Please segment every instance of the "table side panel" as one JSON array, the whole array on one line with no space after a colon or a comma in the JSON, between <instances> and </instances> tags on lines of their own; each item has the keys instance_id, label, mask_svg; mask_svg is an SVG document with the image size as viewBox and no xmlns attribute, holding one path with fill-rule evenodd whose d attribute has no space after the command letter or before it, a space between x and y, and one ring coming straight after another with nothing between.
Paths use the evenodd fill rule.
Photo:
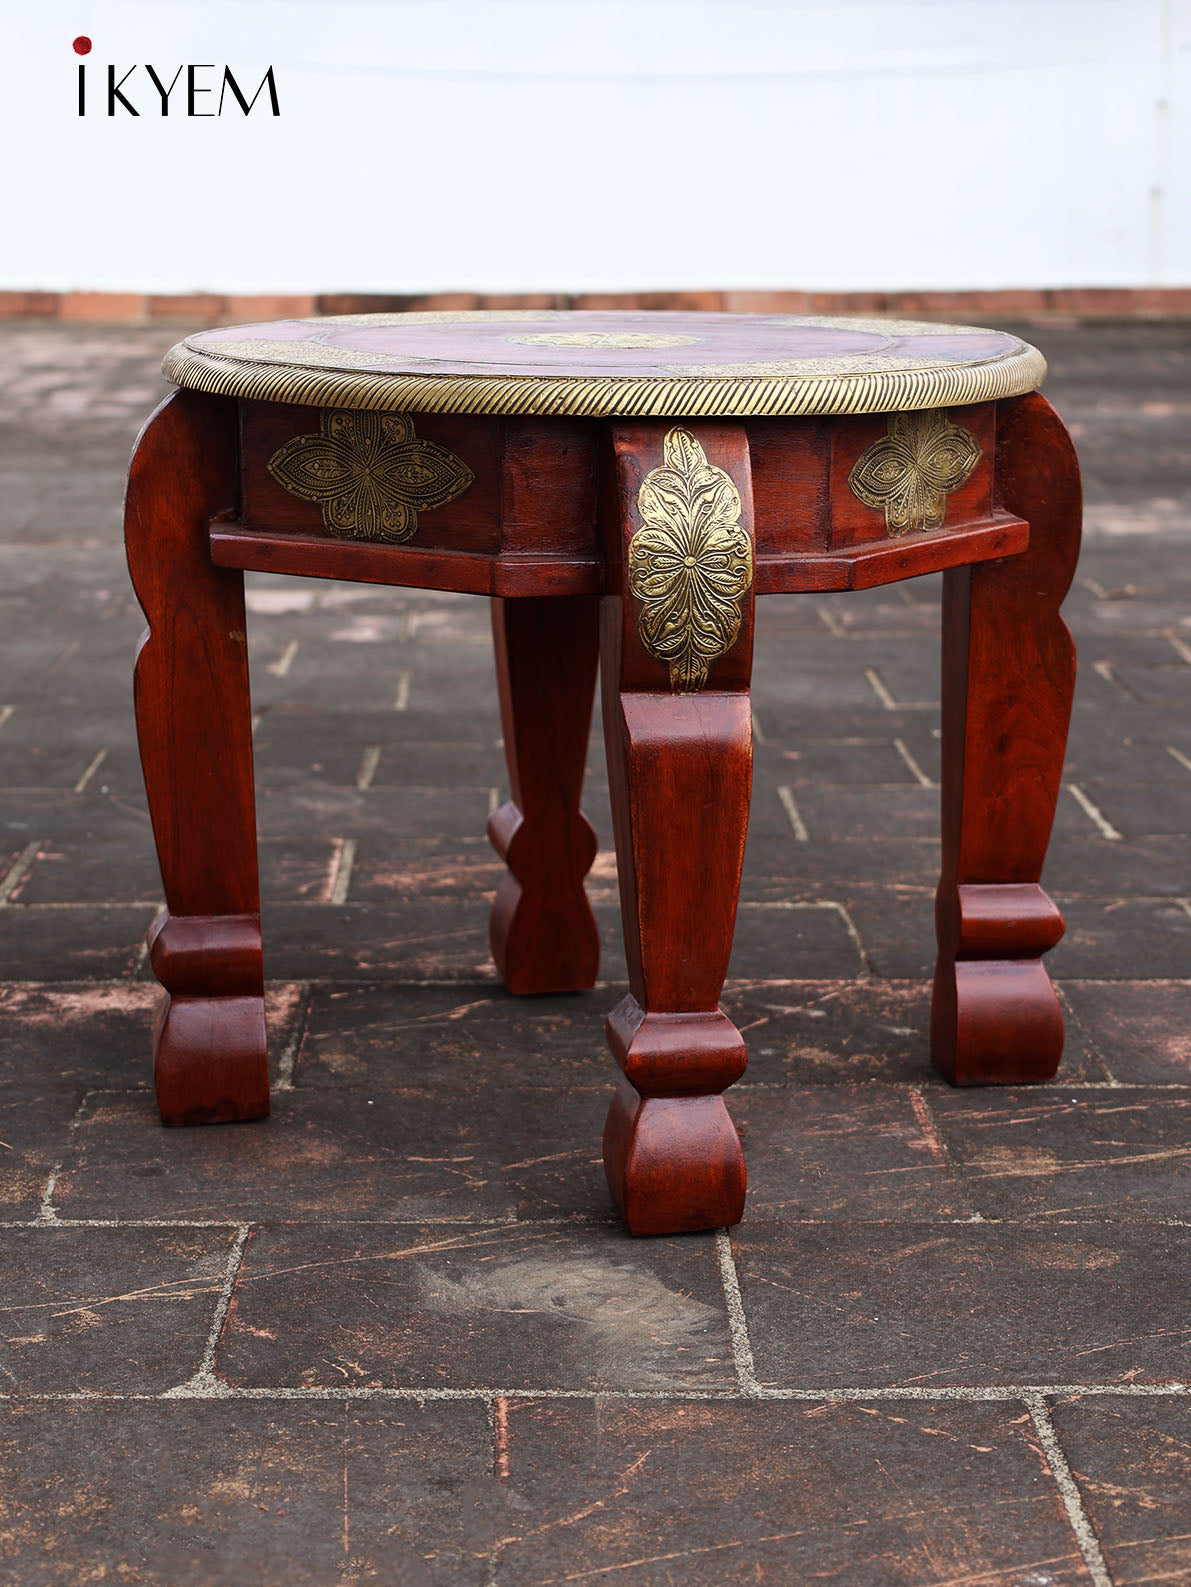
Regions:
<instances>
[{"instance_id":1,"label":"table side panel","mask_svg":"<svg viewBox=\"0 0 1191 1587\"><path fill-rule=\"evenodd\" d=\"M840 418L832 425L830 470L831 544L834 549L886 540L889 536L883 512L859 499L848 483L852 468L867 450L889 435L891 416L882 414ZM952 524L976 521L992 514L993 499L996 403L986 403L943 410L948 421L969 433L980 449L980 457L966 481L947 496L944 529Z\"/></svg>"},{"instance_id":2,"label":"table side panel","mask_svg":"<svg viewBox=\"0 0 1191 1587\"><path fill-rule=\"evenodd\" d=\"M410 418L417 439L445 449L471 472L471 480L443 505L418 509L416 526L401 543L357 536L330 528L321 504L288 491L270 471L270 460L297 436L318 436L328 410L243 400L240 405L242 504L240 521L212 524L212 558L218 565L511 597L596 592L606 584L599 535L600 455L607 444L608 420L420 414ZM944 410L945 421L967 432L979 453L967 477L947 494L942 526L893 533L882 508L859 500L850 478L859 458L891 436L894 415L746 421L756 507L756 593L858 589L1025 551L1029 525L996 509L994 487L996 403Z\"/></svg>"},{"instance_id":3,"label":"table side panel","mask_svg":"<svg viewBox=\"0 0 1191 1587\"><path fill-rule=\"evenodd\" d=\"M417 510L417 526L410 539L416 546L445 546L453 550L495 553L500 549L501 492L503 429L501 420L458 415L418 414L411 419L417 439L442 447L472 472L472 481L453 499L440 506ZM269 463L286 443L297 437L318 437L322 418L331 411L286 404L240 402L242 496L242 523L245 528L312 535L332 542L343 539L326 526L320 504L289 491L270 472Z\"/></svg>"}]
</instances>

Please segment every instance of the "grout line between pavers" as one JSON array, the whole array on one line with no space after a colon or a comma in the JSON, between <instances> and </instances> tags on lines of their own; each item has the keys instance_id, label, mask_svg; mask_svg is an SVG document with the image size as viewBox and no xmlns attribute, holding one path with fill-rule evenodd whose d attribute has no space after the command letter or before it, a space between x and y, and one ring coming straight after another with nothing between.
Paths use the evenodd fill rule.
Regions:
<instances>
[{"instance_id":1,"label":"grout line between pavers","mask_svg":"<svg viewBox=\"0 0 1191 1587\"><path fill-rule=\"evenodd\" d=\"M381 758L382 746L377 744L364 745L360 766L356 777L355 786L358 791L367 791L371 786Z\"/></svg>"},{"instance_id":2,"label":"grout line between pavers","mask_svg":"<svg viewBox=\"0 0 1191 1587\"><path fill-rule=\"evenodd\" d=\"M275 1094L293 1091L296 1060L307 1029L313 998L313 990L310 981L299 982L298 1008L291 1034L278 1058L277 1078L272 1090Z\"/></svg>"},{"instance_id":3,"label":"grout line between pavers","mask_svg":"<svg viewBox=\"0 0 1191 1587\"><path fill-rule=\"evenodd\" d=\"M914 777L919 786L927 788L934 788L939 787L924 771L902 738L894 736L892 743L895 750Z\"/></svg>"},{"instance_id":4,"label":"grout line between pavers","mask_svg":"<svg viewBox=\"0 0 1191 1587\"><path fill-rule=\"evenodd\" d=\"M855 979L861 982L867 981L873 978L872 966L859 931L846 904L826 900L825 907L834 909L840 916L858 957L861 972Z\"/></svg>"},{"instance_id":5,"label":"grout line between pavers","mask_svg":"<svg viewBox=\"0 0 1191 1587\"><path fill-rule=\"evenodd\" d=\"M79 651L82 643L76 638L68 644L66 648L47 668L47 675L54 675L58 669L68 663Z\"/></svg>"},{"instance_id":6,"label":"grout line between pavers","mask_svg":"<svg viewBox=\"0 0 1191 1587\"><path fill-rule=\"evenodd\" d=\"M215 1354L228 1314L234 1289L240 1270L251 1227L248 1223L239 1223L231 1245L224 1278L204 1352L198 1368L191 1378L160 1396L164 1399L189 1398L222 1398L226 1396L226 1387L214 1375Z\"/></svg>"},{"instance_id":7,"label":"grout line between pavers","mask_svg":"<svg viewBox=\"0 0 1191 1587\"><path fill-rule=\"evenodd\" d=\"M816 603L816 612L819 619L830 634L836 638L847 638L848 634L846 629L842 626L829 606L824 603Z\"/></svg>"},{"instance_id":8,"label":"grout line between pavers","mask_svg":"<svg viewBox=\"0 0 1191 1587\"><path fill-rule=\"evenodd\" d=\"M795 839L800 842L809 842L809 832L790 786L781 784L777 789L778 796L789 821Z\"/></svg>"},{"instance_id":9,"label":"grout line between pavers","mask_svg":"<svg viewBox=\"0 0 1191 1587\"><path fill-rule=\"evenodd\" d=\"M59 1402L156 1402L184 1398L267 1402L369 1400L412 1402L534 1400L756 1403L901 1402L936 1403L1016 1403L1030 1406L1030 1401L1072 1397L1141 1398L1191 1398L1191 1383L1117 1385L1023 1385L917 1388L856 1386L791 1388L760 1387L747 1394L738 1387L718 1389L683 1388L627 1389L604 1385L579 1389L523 1386L414 1387L288 1386L254 1387L229 1385L211 1374L201 1380L197 1374L187 1384L156 1393L114 1390L0 1391L0 1403Z\"/></svg>"},{"instance_id":10,"label":"grout line between pavers","mask_svg":"<svg viewBox=\"0 0 1191 1587\"><path fill-rule=\"evenodd\" d=\"M622 1221L614 1215L602 1217L580 1213L540 1218L519 1218L514 1215L484 1217L462 1214L367 1217L331 1216L288 1216L283 1212L265 1211L252 1220L262 1226L293 1228L434 1228L505 1229L571 1228L579 1230L618 1229ZM1127 1219L1054 1217L1020 1221L980 1214L975 1216L904 1219L854 1218L847 1220L851 1227L875 1230L895 1230L911 1228L967 1228L976 1223L1007 1228L1147 1231L1156 1229L1191 1228L1191 1220L1169 1217ZM72 1218L56 1214L53 1218L0 1219L0 1230L23 1231L78 1229L238 1229L242 1220L232 1216L220 1218L148 1217ZM834 1229L840 1226L840 1218L782 1217L782 1226L804 1229ZM756 1221L775 1222L773 1215L761 1215Z\"/></svg>"},{"instance_id":11,"label":"grout line between pavers","mask_svg":"<svg viewBox=\"0 0 1191 1587\"><path fill-rule=\"evenodd\" d=\"M1117 676L1115 670L1110 662L1106 660L1098 660L1092 663L1092 671L1107 683L1133 702L1144 704L1148 702L1139 693Z\"/></svg>"},{"instance_id":12,"label":"grout line between pavers","mask_svg":"<svg viewBox=\"0 0 1191 1587\"><path fill-rule=\"evenodd\" d=\"M1125 1084L1117 1079L1093 1033L1087 1028L1068 996L1064 982L1052 982L1062 1013L1066 1030L1073 1028L1079 1032L1091 1053L1100 1064L1107 1078L1101 1082L1089 1081L1083 1083L1090 1088L1095 1087L1106 1089L1125 1089Z\"/></svg>"},{"instance_id":13,"label":"grout line between pavers","mask_svg":"<svg viewBox=\"0 0 1191 1587\"><path fill-rule=\"evenodd\" d=\"M264 1213L253 1220L257 1225L293 1228L342 1228L375 1227L396 1229L434 1227L491 1230L565 1227L575 1229L613 1229L620 1226L620 1219L613 1215L598 1217L577 1214L538 1218L518 1218L513 1215L484 1217L464 1214L444 1215L365 1217L327 1216L287 1216L283 1214ZM61 1217L55 1213L54 1218L0 1219L0 1230L39 1230L51 1226L55 1229L237 1229L243 1226L243 1220L235 1217L213 1218L163 1218L143 1217L81 1218ZM1117 1223L1091 1224L1086 1220L1078 1220L1076 1227L1131 1227ZM1158 1221L1149 1221L1140 1227L1159 1227ZM818 1226L817 1220L799 1220L810 1226ZM969 1220L939 1220L942 1225Z\"/></svg>"},{"instance_id":14,"label":"grout line between pavers","mask_svg":"<svg viewBox=\"0 0 1191 1587\"><path fill-rule=\"evenodd\" d=\"M1067 783L1067 788L1093 825L1105 840L1114 842L1123 841L1123 834L1112 824L1095 803L1077 783Z\"/></svg>"},{"instance_id":15,"label":"grout line between pavers","mask_svg":"<svg viewBox=\"0 0 1191 1587\"><path fill-rule=\"evenodd\" d=\"M341 906L346 904L357 852L358 840L354 838L342 839L328 901L333 906Z\"/></svg>"},{"instance_id":16,"label":"grout line between pavers","mask_svg":"<svg viewBox=\"0 0 1191 1587\"><path fill-rule=\"evenodd\" d=\"M721 1279L726 1305L734 1363L741 1390L747 1394L755 1395L760 1393L760 1386L756 1378L754 1358L731 1241L729 1229L718 1229L715 1236Z\"/></svg>"},{"instance_id":17,"label":"grout line between pavers","mask_svg":"<svg viewBox=\"0 0 1191 1587\"><path fill-rule=\"evenodd\" d=\"M1063 1450L1044 1396L1037 1394L1027 1394L1024 1398L1048 1464L1060 1493L1069 1522L1093 1583L1093 1587L1115 1587L1093 1526Z\"/></svg>"},{"instance_id":18,"label":"grout line between pavers","mask_svg":"<svg viewBox=\"0 0 1191 1587\"><path fill-rule=\"evenodd\" d=\"M52 1199L62 1166L61 1162L56 1162L49 1175L43 1192L35 1222L36 1226L58 1225L58 1215Z\"/></svg>"},{"instance_id":19,"label":"grout line between pavers","mask_svg":"<svg viewBox=\"0 0 1191 1587\"><path fill-rule=\"evenodd\" d=\"M106 747L99 750L74 785L72 791L76 794L81 794L85 792L92 778L102 765L108 756L108 750Z\"/></svg>"},{"instance_id":20,"label":"grout line between pavers","mask_svg":"<svg viewBox=\"0 0 1191 1587\"><path fill-rule=\"evenodd\" d=\"M864 675L885 710L894 711L898 709L898 703L887 688L878 671L874 668L864 668Z\"/></svg>"},{"instance_id":21,"label":"grout line between pavers","mask_svg":"<svg viewBox=\"0 0 1191 1587\"><path fill-rule=\"evenodd\" d=\"M292 639L286 645L277 659L266 666L265 670L276 677L286 677L289 673L299 648L300 640Z\"/></svg>"},{"instance_id":22,"label":"grout line between pavers","mask_svg":"<svg viewBox=\"0 0 1191 1587\"><path fill-rule=\"evenodd\" d=\"M33 865L41 846L42 839L36 839L26 844L0 881L0 908L9 906L11 895Z\"/></svg>"}]
</instances>

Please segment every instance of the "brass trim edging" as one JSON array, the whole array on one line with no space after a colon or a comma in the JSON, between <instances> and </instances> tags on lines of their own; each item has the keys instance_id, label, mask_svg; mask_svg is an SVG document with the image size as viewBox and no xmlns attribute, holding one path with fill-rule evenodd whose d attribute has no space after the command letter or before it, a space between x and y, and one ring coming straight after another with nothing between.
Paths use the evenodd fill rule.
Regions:
<instances>
[{"instance_id":1,"label":"brass trim edging","mask_svg":"<svg viewBox=\"0 0 1191 1587\"><path fill-rule=\"evenodd\" d=\"M1025 394L1040 385L1047 368L1042 353L1024 343L1018 353L986 363L846 375L694 377L503 376L395 374L272 366L217 356L181 342L163 360L163 372L176 385L214 395L307 406L383 411L593 417L768 417L872 413L955 407Z\"/></svg>"}]
</instances>

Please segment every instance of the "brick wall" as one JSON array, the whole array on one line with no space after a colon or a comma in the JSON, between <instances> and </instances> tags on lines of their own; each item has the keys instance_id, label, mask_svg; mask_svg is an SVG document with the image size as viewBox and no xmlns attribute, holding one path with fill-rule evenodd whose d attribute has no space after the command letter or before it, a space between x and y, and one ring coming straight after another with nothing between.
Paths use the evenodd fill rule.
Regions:
<instances>
[{"instance_id":1,"label":"brick wall","mask_svg":"<svg viewBox=\"0 0 1191 1587\"><path fill-rule=\"evenodd\" d=\"M1074 288L1069 289L906 293L844 293L724 290L575 295L450 293L414 296L347 293L308 295L152 295L139 293L0 291L0 319L23 318L143 325L174 320L192 327L315 315L429 309L505 309L509 308L693 310L806 314L875 314L960 322L994 321L1000 319L1082 320L1191 318L1191 287L1128 289Z\"/></svg>"}]
</instances>

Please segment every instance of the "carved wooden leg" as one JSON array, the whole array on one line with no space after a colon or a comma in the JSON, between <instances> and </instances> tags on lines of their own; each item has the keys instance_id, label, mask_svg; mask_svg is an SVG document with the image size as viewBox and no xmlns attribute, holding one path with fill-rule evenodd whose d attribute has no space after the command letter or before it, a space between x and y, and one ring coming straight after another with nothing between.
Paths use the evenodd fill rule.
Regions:
<instances>
[{"instance_id":1,"label":"carved wooden leg","mask_svg":"<svg viewBox=\"0 0 1191 1587\"><path fill-rule=\"evenodd\" d=\"M1060 1008L1041 957L1063 935L1064 919L1039 884L1059 790L1075 676L1074 645L1059 611L1079 554L1081 506L1078 464L1066 430L1044 399L1035 394L1002 404L998 422L997 487L1002 505L1030 522L1030 546L1024 554L946 573L943 610L943 867L935 908L939 949L932 1007L932 1053L936 1066L956 1085L1046 1080L1057 1070L1064 1036Z\"/></svg>"},{"instance_id":2,"label":"carved wooden leg","mask_svg":"<svg viewBox=\"0 0 1191 1587\"><path fill-rule=\"evenodd\" d=\"M185 1124L259 1118L269 1112L249 695L242 572L212 566L208 551L208 520L236 505L235 404L186 391L168 397L143 430L132 458L126 502L126 546L134 588L149 623L135 658L135 700L140 751L167 907L149 933L151 963L167 993L154 1038L155 1080L163 1122Z\"/></svg>"},{"instance_id":3,"label":"carved wooden leg","mask_svg":"<svg viewBox=\"0 0 1191 1587\"><path fill-rule=\"evenodd\" d=\"M615 427L615 508L604 528L611 594L604 601L601 658L604 716L630 992L606 1023L609 1046L624 1072L605 1125L604 1156L609 1183L631 1233L645 1235L718 1227L740 1221L745 1197L744 1153L720 1093L745 1071L744 1039L718 1005L732 943L751 788L752 520L749 456L743 427L728 424L643 423Z\"/></svg>"},{"instance_id":4,"label":"carved wooden leg","mask_svg":"<svg viewBox=\"0 0 1191 1587\"><path fill-rule=\"evenodd\" d=\"M594 597L548 597L492 601L493 626L504 738L512 798L488 819L488 836L508 867L499 885L490 920L490 944L496 966L511 993L534 994L583 990L595 984L599 961L598 931L583 885L597 850L596 834L580 808L598 661L598 600Z\"/></svg>"}]
</instances>

